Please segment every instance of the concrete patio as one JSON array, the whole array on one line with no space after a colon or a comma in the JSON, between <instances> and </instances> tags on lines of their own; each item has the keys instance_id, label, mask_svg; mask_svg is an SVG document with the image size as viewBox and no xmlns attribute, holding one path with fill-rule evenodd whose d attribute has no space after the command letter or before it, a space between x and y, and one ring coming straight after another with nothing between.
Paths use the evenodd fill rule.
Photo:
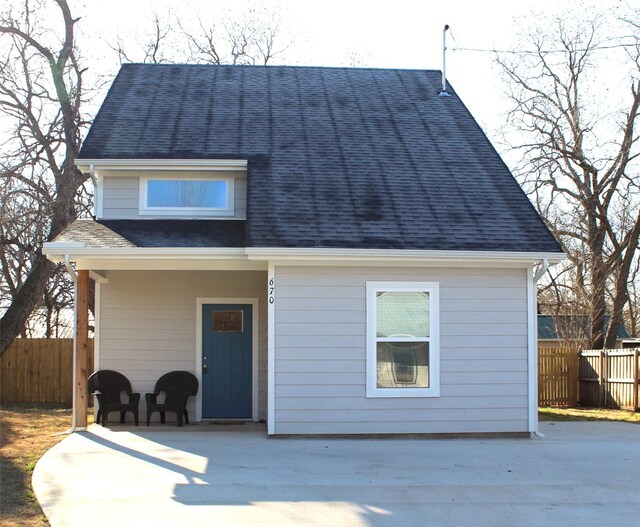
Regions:
<instances>
[{"instance_id":1,"label":"concrete patio","mask_svg":"<svg viewBox=\"0 0 640 527\"><path fill-rule=\"evenodd\" d=\"M228 426L194 425L180 429L173 427L131 427L104 429L94 424L88 432L72 434L44 455L36 467L33 478L35 492L53 527L88 525L95 527L119 525L154 526L328 526L332 527L495 526L608 525L636 527L639 523L640 426L626 423L585 422L581 423L542 423L543 439L377 440L268 439L262 425Z\"/></svg>"}]
</instances>

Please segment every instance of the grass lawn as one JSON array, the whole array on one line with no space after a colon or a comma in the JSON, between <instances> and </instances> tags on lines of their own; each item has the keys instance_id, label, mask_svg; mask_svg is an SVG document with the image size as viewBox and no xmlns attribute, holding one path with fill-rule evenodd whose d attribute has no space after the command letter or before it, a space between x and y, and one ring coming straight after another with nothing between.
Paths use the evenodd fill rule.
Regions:
<instances>
[{"instance_id":1,"label":"grass lawn","mask_svg":"<svg viewBox=\"0 0 640 527\"><path fill-rule=\"evenodd\" d=\"M625 410L619 410L603 408L563 408L541 407L539 410L539 421L619 421L640 424L640 413L635 413Z\"/></svg>"},{"instance_id":2,"label":"grass lawn","mask_svg":"<svg viewBox=\"0 0 640 527\"><path fill-rule=\"evenodd\" d=\"M29 527L50 525L39 506L31 485L31 476L36 463L45 452L66 436L52 436L71 427L71 409L52 405L20 404L0 404L0 480L2 485L0 500L0 523L1 527L25 526Z\"/></svg>"}]
</instances>

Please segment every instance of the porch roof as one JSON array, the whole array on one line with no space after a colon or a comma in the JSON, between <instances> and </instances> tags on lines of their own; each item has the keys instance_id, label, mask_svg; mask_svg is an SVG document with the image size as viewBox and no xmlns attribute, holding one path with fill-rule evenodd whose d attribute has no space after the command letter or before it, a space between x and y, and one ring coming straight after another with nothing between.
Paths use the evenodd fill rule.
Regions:
<instances>
[{"instance_id":1,"label":"porch roof","mask_svg":"<svg viewBox=\"0 0 640 527\"><path fill-rule=\"evenodd\" d=\"M55 239L55 242L70 243L81 243L88 248L160 248L164 247L181 248L216 248L231 247L236 248L245 246L245 221L237 220L157 220L76 220Z\"/></svg>"}]
</instances>

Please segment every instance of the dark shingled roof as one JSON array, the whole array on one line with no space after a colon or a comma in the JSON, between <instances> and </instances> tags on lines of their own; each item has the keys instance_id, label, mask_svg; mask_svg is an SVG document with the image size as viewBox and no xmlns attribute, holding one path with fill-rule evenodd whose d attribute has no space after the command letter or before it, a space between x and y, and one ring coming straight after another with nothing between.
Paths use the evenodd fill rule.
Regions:
<instances>
[{"instance_id":1,"label":"dark shingled roof","mask_svg":"<svg viewBox=\"0 0 640 527\"><path fill-rule=\"evenodd\" d=\"M590 320L588 316L581 316L555 317L551 315L546 315L538 314L538 339L544 339L559 340L563 338L574 339L582 338L589 334L590 328ZM622 339L631 338L623 323L618 327L617 334L617 338ZM610 317L609 315L605 315L603 331L608 326ZM560 337L558 334L556 321L560 329Z\"/></svg>"},{"instance_id":2,"label":"dark shingled roof","mask_svg":"<svg viewBox=\"0 0 640 527\"><path fill-rule=\"evenodd\" d=\"M86 247L95 248L122 247L224 247L244 247L246 222L238 220L217 221L209 220L139 220L77 220L60 234L54 241L59 242L83 242Z\"/></svg>"},{"instance_id":3,"label":"dark shingled roof","mask_svg":"<svg viewBox=\"0 0 640 527\"><path fill-rule=\"evenodd\" d=\"M160 158L183 159L248 159L247 247L312 247L541 252L562 252L559 246L491 144L453 90L450 97L440 97L440 73L436 71L267 66L151 65L123 64L82 147L80 159L135 159Z\"/></svg>"}]
</instances>

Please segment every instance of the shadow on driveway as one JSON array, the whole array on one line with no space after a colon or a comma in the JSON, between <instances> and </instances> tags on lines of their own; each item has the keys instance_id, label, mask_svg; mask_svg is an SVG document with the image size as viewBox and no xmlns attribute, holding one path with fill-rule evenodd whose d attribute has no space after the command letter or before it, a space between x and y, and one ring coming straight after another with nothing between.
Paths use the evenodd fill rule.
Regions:
<instances>
[{"instance_id":1,"label":"shadow on driveway","mask_svg":"<svg viewBox=\"0 0 640 527\"><path fill-rule=\"evenodd\" d=\"M90 518L92 526L135 525L294 526L390 526L461 525L488 526L596 525L637 526L638 515L636 476L640 467L640 428L628 423L542 423L547 439L371 440L268 439L263 428L248 427L223 430L198 426L177 430L131 429L116 432L95 426L90 432L72 435L47 453L35 469L34 489L53 527L82 524Z\"/></svg>"}]
</instances>

